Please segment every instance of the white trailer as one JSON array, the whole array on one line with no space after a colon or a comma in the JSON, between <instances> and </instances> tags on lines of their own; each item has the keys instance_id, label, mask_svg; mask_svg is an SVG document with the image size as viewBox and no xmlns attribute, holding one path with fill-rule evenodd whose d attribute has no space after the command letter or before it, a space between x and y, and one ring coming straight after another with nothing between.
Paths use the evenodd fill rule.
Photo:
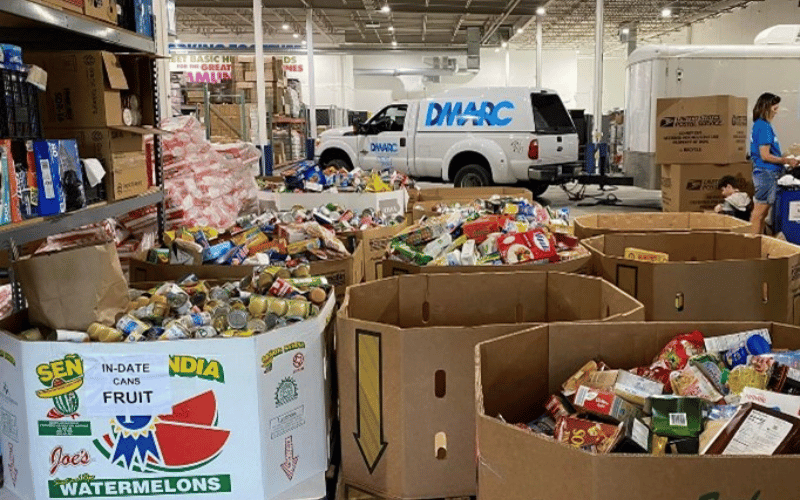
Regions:
<instances>
[{"instance_id":1,"label":"white trailer","mask_svg":"<svg viewBox=\"0 0 800 500\"><path fill-rule=\"evenodd\" d=\"M761 93L772 92L782 97L781 109L773 124L783 149L800 141L800 45L730 45L706 46L688 45L683 46L644 46L636 50L629 56L627 67L624 161L626 174L633 177L636 186L648 189L660 189L660 167L655 162L656 128L656 100L660 98L693 97L712 95L731 95L748 98L748 131L752 125L752 108Z\"/></svg>"}]
</instances>

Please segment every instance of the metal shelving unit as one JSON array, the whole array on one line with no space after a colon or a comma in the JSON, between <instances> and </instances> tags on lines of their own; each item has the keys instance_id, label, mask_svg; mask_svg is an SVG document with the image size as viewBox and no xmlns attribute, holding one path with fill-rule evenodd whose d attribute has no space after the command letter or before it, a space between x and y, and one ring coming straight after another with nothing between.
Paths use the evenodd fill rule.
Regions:
<instances>
[{"instance_id":1,"label":"metal shelving unit","mask_svg":"<svg viewBox=\"0 0 800 500\"><path fill-rule=\"evenodd\" d=\"M119 52L142 52L152 54L157 53L155 41L139 34L74 13L28 0L0 0L0 24L3 42L19 44L24 50L57 50L61 48L72 50L105 50ZM161 144L159 136L155 134L154 145L156 186L142 195L114 202L102 202L77 211L0 226L0 250L8 250L12 261L19 258L18 250L19 246L111 217L116 217L147 206L157 206L157 218L159 233L163 235L164 221L164 201ZM159 123L159 90L155 60L151 64L153 90L155 95L155 120ZM11 272L11 280L14 285L14 303L17 310L24 306L21 291Z\"/></svg>"},{"instance_id":2,"label":"metal shelving unit","mask_svg":"<svg viewBox=\"0 0 800 500\"><path fill-rule=\"evenodd\" d=\"M18 41L25 44L51 49L54 39L43 35L50 31L58 32L59 36L68 36L74 44L70 45L70 49L92 48L104 48L110 50L124 50L156 53L155 41L139 34L91 19L79 14L27 0L0 0L0 27L3 27L3 40L9 42Z\"/></svg>"}]
</instances>

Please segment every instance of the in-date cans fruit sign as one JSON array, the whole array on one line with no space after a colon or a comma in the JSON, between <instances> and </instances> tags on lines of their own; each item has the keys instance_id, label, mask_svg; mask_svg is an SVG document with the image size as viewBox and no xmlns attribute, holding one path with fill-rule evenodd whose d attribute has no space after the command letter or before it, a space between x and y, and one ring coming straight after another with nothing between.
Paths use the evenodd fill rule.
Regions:
<instances>
[{"instance_id":1,"label":"in-date cans fruit sign","mask_svg":"<svg viewBox=\"0 0 800 500\"><path fill-rule=\"evenodd\" d=\"M106 355L104 356L86 356L83 361L86 368L84 404L87 414L94 416L142 415L170 413L172 402L171 386L169 378L168 356L124 355Z\"/></svg>"}]
</instances>

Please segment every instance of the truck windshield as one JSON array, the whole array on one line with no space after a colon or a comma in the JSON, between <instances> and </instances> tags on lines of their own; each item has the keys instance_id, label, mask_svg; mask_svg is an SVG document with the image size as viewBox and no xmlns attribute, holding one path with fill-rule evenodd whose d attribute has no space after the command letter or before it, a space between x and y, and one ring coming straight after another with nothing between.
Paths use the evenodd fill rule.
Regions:
<instances>
[{"instance_id":1,"label":"truck windshield","mask_svg":"<svg viewBox=\"0 0 800 500\"><path fill-rule=\"evenodd\" d=\"M536 133L543 134L556 134L575 133L576 129L559 96L555 94L536 93L532 93L531 96Z\"/></svg>"}]
</instances>

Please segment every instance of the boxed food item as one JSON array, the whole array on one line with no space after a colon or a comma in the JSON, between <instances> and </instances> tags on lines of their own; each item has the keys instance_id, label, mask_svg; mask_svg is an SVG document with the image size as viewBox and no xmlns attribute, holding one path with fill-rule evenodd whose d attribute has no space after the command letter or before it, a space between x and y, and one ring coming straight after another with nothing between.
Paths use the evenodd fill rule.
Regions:
<instances>
[{"instance_id":1,"label":"boxed food item","mask_svg":"<svg viewBox=\"0 0 800 500\"><path fill-rule=\"evenodd\" d=\"M484 342L476 347L476 385L479 491L482 499L513 500L530 498L531 491L544 500L586 498L598 500L650 498L654 500L734 498L738 496L765 498L785 496L800 458L800 443L797 439L797 417L753 404L710 406L698 397L651 396L651 418L639 419L638 445L631 448L626 436L633 436L633 422L623 424L625 438L608 453L568 446L528 425L514 425L548 413L549 395L560 392L561 386L587 359L600 359L620 370L661 360L665 345L691 331L699 331L707 341L746 331L767 330L777 357L785 348L794 353L800 346L800 328L772 323L731 322L727 323L661 322L609 324L552 324ZM712 430L701 448L697 432ZM716 454L739 455L735 459ZM707 447L706 457L699 455Z\"/></svg>"},{"instance_id":2,"label":"boxed food item","mask_svg":"<svg viewBox=\"0 0 800 500\"><path fill-rule=\"evenodd\" d=\"M475 495L474 419L463 417L474 409L474 346L480 341L509 334L542 321L581 320L597 317L610 321L642 317L640 308L605 282L582 276L556 273L517 272L402 276L350 287L337 316L337 361L342 441L343 481L381 496L400 498L433 498ZM546 356L527 360L534 366L546 361ZM479 288L493 293L458 293ZM517 388L508 384L505 390L514 392Z\"/></svg>"},{"instance_id":3,"label":"boxed food item","mask_svg":"<svg viewBox=\"0 0 800 500\"><path fill-rule=\"evenodd\" d=\"M659 98L656 105L657 109L656 163L661 165L672 164L725 164L745 161L747 156L748 122L747 99L726 95L674 98Z\"/></svg>"},{"instance_id":4,"label":"boxed food item","mask_svg":"<svg viewBox=\"0 0 800 500\"><path fill-rule=\"evenodd\" d=\"M11 142L11 157L13 158L15 166L17 183L17 197L19 201L19 211L22 218L27 219L38 217L38 200L37 163L32 140L16 140Z\"/></svg>"},{"instance_id":5,"label":"boxed food item","mask_svg":"<svg viewBox=\"0 0 800 500\"><path fill-rule=\"evenodd\" d=\"M729 233L693 233L609 234L584 240L581 243L593 253L593 268L597 273L639 299L646 305L647 320L773 320L800 325L800 311L793 298L800 293L800 247L770 237ZM638 262L624 258L624 250L630 247L669 254L670 261L665 263Z\"/></svg>"},{"instance_id":6,"label":"boxed food item","mask_svg":"<svg viewBox=\"0 0 800 500\"><path fill-rule=\"evenodd\" d=\"M117 4L116 0L85 0L84 7L84 14L93 18L116 25L117 23Z\"/></svg>"},{"instance_id":7,"label":"boxed food item","mask_svg":"<svg viewBox=\"0 0 800 500\"><path fill-rule=\"evenodd\" d=\"M630 247L625 249L624 258L641 262L663 263L669 261L669 255L665 253L645 250Z\"/></svg>"},{"instance_id":8,"label":"boxed food item","mask_svg":"<svg viewBox=\"0 0 800 500\"><path fill-rule=\"evenodd\" d=\"M38 204L38 212L40 216L52 215L66 212L66 201L62 187L61 174L60 140L35 140L34 145L34 151L36 156L39 199Z\"/></svg>"}]
</instances>

